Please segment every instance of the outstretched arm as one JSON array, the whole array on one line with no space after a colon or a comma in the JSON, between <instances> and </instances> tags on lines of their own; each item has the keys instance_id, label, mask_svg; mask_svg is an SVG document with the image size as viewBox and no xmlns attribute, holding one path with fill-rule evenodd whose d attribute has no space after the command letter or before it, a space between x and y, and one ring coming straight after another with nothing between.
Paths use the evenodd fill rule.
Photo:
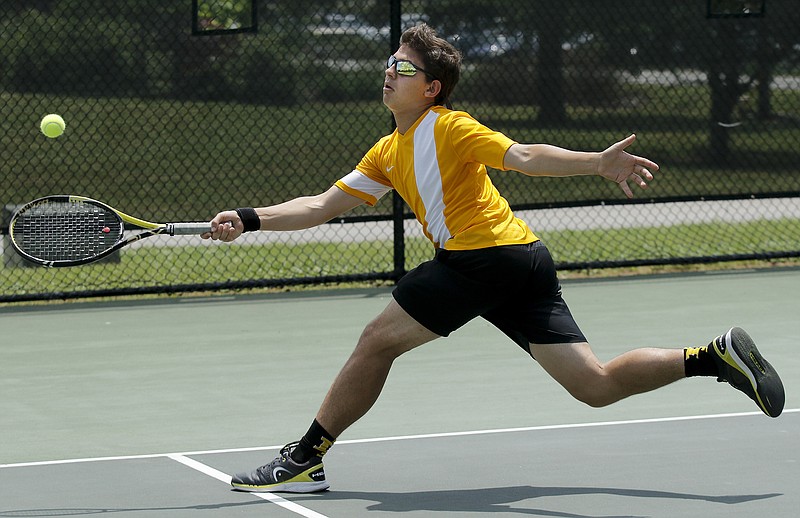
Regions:
<instances>
[{"instance_id":1,"label":"outstretched arm","mask_svg":"<svg viewBox=\"0 0 800 518\"><path fill-rule=\"evenodd\" d=\"M255 209L260 221L260 230L271 230L275 231L298 230L309 228L320 225L364 203L361 199L351 195L334 186L322 193L314 196L299 197L280 204ZM211 232L202 235L203 238L225 241L233 241L241 235L244 229L243 224L236 211L230 210L218 213L211 221Z\"/></svg>"},{"instance_id":2,"label":"outstretched arm","mask_svg":"<svg viewBox=\"0 0 800 518\"><path fill-rule=\"evenodd\" d=\"M625 139L612 145L602 152L578 152L544 144L514 144L508 150L504 159L505 168L533 176L558 176L597 175L617 183L628 198L633 198L633 193L628 183L630 181L642 188L647 188L647 183L653 179L652 171L657 171L660 166L648 159L627 153L625 149L635 141L635 135L631 135Z\"/></svg>"}]
</instances>

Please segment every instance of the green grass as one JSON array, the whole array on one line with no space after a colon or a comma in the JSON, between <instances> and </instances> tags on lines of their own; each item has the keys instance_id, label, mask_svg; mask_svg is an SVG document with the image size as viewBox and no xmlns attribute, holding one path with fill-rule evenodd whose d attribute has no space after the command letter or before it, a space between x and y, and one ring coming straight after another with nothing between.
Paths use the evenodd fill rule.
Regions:
<instances>
[{"instance_id":1,"label":"green grass","mask_svg":"<svg viewBox=\"0 0 800 518\"><path fill-rule=\"evenodd\" d=\"M358 275L367 272L392 272L392 244L384 240L357 243L343 243L151 247L123 251L119 263L86 265L81 267L50 269L31 267L0 268L0 294L21 296L39 293L63 293L125 288L156 289L171 285L205 285L248 282L254 280ZM654 258L673 259L720 255L721 249L726 254L765 254L795 250L800 236L800 220L777 220L732 224L717 223L645 228L546 232L541 234L559 265L580 264L602 261L631 261ZM432 251L427 241L415 237L406 243L406 268L410 269L432 256ZM764 235L775 236L767 244L763 239ZM671 247L664 249L664 242L669 242ZM158 264L157 276L152 270Z\"/></svg>"},{"instance_id":2,"label":"green grass","mask_svg":"<svg viewBox=\"0 0 800 518\"><path fill-rule=\"evenodd\" d=\"M390 115L379 101L302 105L291 107L161 100L78 98L1 92L0 97L0 203L19 203L48 193L77 192L102 199L124 210L154 219L193 219L210 217L217 209L250 204L267 204L323 190L352 169L376 140L390 131ZM716 165L706 157L708 135L702 87L672 88L637 87L627 95L644 101L631 107L569 107L570 122L564 127L548 128L536 123L536 107L461 104L480 120L520 141L546 142L576 149L598 150L634 131L640 138L630 151L656 160L663 168L648 196L659 197L800 191L800 177L796 171L800 128L795 120L782 118L765 121L749 120L732 132L732 155L729 166ZM621 195L613 185L582 177L565 181L533 181L516 174L495 174L498 185L512 204L590 199L621 199ZM67 133L58 139L47 139L38 133L38 118L50 111L59 111L67 121ZM799 92L776 93L776 112L782 113L800 105ZM389 204L383 203L373 209L360 209L367 213L389 213Z\"/></svg>"},{"instance_id":3,"label":"green grass","mask_svg":"<svg viewBox=\"0 0 800 518\"><path fill-rule=\"evenodd\" d=\"M0 92L0 204L18 204L49 193L76 193L98 198L128 213L151 220L206 220L222 208L265 205L324 190L354 167L376 140L391 130L390 114L378 101L310 104L289 107L147 99L89 98ZM800 192L799 157L800 127L791 115L800 104L800 92L778 91L773 100L777 117L766 121L754 120L752 102L744 102L737 114L746 123L731 132L732 159L726 167L708 160L707 88L700 86L669 88L629 86L620 105L596 107L569 106L570 122L562 127L543 127L536 122L536 106L502 106L468 102L458 105L483 122L521 142L545 142L575 149L598 150L634 131L640 138L630 151L656 160L662 167L650 190L637 195L657 198L755 194L780 191ZM30 293L236 282L252 279L329 276L391 271L392 244L373 240L358 244L181 247L147 248L124 252L121 263L69 269L0 268L0 296ZM796 220L736 225L716 224L542 234L561 263L760 253L795 250L800 239ZM622 199L616 185L595 178L533 179L515 173L494 171L492 178L512 205ZM59 139L46 139L38 131L39 118L48 112L59 112L67 122L67 132ZM407 269L431 255L430 246L423 242L407 242ZM392 204L386 199L373 208L361 207L353 214L389 214Z\"/></svg>"}]
</instances>

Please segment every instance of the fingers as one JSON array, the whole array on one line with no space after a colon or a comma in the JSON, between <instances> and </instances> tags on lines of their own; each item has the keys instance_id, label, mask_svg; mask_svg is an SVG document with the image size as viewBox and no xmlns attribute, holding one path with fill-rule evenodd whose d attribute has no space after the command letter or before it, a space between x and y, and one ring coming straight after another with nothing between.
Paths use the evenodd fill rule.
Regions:
<instances>
[{"instance_id":1,"label":"fingers","mask_svg":"<svg viewBox=\"0 0 800 518\"><path fill-rule=\"evenodd\" d=\"M240 236L244 230L243 224L236 211L224 211L219 213L210 221L211 227L211 231L200 235L204 239L208 239L217 240L225 242L229 242L234 240Z\"/></svg>"},{"instance_id":2,"label":"fingers","mask_svg":"<svg viewBox=\"0 0 800 518\"><path fill-rule=\"evenodd\" d=\"M617 147L621 150L623 150L629 146L636 140L636 136L635 134L631 134L631 135L613 145L613 147Z\"/></svg>"},{"instance_id":3,"label":"fingers","mask_svg":"<svg viewBox=\"0 0 800 518\"><path fill-rule=\"evenodd\" d=\"M635 176L639 177L639 181L643 181L645 180L650 181L654 179L654 175L645 167L636 163L633 168L631 176Z\"/></svg>"},{"instance_id":4,"label":"fingers","mask_svg":"<svg viewBox=\"0 0 800 518\"><path fill-rule=\"evenodd\" d=\"M653 176L646 168L641 168L641 173L632 173L622 180L617 183L629 199L634 197L633 193L627 181L631 181L642 189L648 189L648 181L653 180Z\"/></svg>"},{"instance_id":5,"label":"fingers","mask_svg":"<svg viewBox=\"0 0 800 518\"><path fill-rule=\"evenodd\" d=\"M632 155L635 161L635 169L640 168L648 172L646 173L652 175L648 170L649 169L656 171L660 170L660 166L656 163L646 158ZM639 172L637 169L635 172Z\"/></svg>"},{"instance_id":6,"label":"fingers","mask_svg":"<svg viewBox=\"0 0 800 518\"><path fill-rule=\"evenodd\" d=\"M618 184L625 194L628 199L633 198L633 193L628 183L629 180L642 189L647 189L649 186L648 182L654 180L654 175L644 166L638 163L633 166L632 171L617 182Z\"/></svg>"},{"instance_id":7,"label":"fingers","mask_svg":"<svg viewBox=\"0 0 800 518\"><path fill-rule=\"evenodd\" d=\"M217 240L225 242L230 242L236 239L242 234L242 228L237 229L235 224L228 221L219 224L212 232L210 236L212 240Z\"/></svg>"},{"instance_id":8,"label":"fingers","mask_svg":"<svg viewBox=\"0 0 800 518\"><path fill-rule=\"evenodd\" d=\"M633 193L628 182L630 181L642 189L648 188L648 183L654 179L653 171L658 171L660 168L658 164L646 158L628 154L625 149L636 141L636 134L631 135L611 146L618 153L617 157L628 157L624 160L630 161L626 166L622 166L619 170L617 183L628 199L633 198ZM628 172L622 172L629 167ZM634 163L630 165L631 160Z\"/></svg>"},{"instance_id":9,"label":"fingers","mask_svg":"<svg viewBox=\"0 0 800 518\"><path fill-rule=\"evenodd\" d=\"M634 173L631 177L631 178L640 188L645 189L649 186L646 180L639 175ZM654 178L650 174L648 180L652 180Z\"/></svg>"},{"instance_id":10,"label":"fingers","mask_svg":"<svg viewBox=\"0 0 800 518\"><path fill-rule=\"evenodd\" d=\"M621 180L623 181L618 182L618 184L624 193L627 198L630 199L634 197L633 193L631 189L626 180Z\"/></svg>"},{"instance_id":11,"label":"fingers","mask_svg":"<svg viewBox=\"0 0 800 518\"><path fill-rule=\"evenodd\" d=\"M658 172L659 168L658 164L644 157L633 155L629 155L634 159L636 167L648 168ZM631 134L631 135L611 146L618 151L623 151L636 141L636 134ZM634 173L639 173L641 172L635 169ZM648 170L648 174L650 174Z\"/></svg>"}]
</instances>

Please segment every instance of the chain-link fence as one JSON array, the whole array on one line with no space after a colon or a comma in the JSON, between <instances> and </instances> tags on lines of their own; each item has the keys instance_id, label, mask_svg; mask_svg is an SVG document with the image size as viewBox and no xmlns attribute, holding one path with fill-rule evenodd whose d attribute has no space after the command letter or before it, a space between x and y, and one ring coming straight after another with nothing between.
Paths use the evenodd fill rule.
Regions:
<instances>
[{"instance_id":1,"label":"chain-link fence","mask_svg":"<svg viewBox=\"0 0 800 518\"><path fill-rule=\"evenodd\" d=\"M425 20L458 46L466 60L453 102L482 122L520 142L546 142L573 149L599 150L635 131L639 137L631 152L652 158L663 167L652 187L629 203L613 184L594 178L546 179L493 170L492 178L515 209L548 244L561 268L800 256L800 46L800 13L794 0L767 0L765 16L709 18L707 0L567 0L306 1L118 0L8 0L0 5L0 196L4 259L0 271L0 301L138 292L198 290L366 279L395 279L433 252L401 201L386 199L373 208L363 207L327 225L302 232L248 234L236 244L224 245L194 238L148 239L101 264L59 269L29 267L10 249L6 228L10 214L18 204L49 194L80 194L101 200L130 214L154 221L206 220L224 208L265 205L323 191L351 170L373 143L392 130L392 118L380 99L385 62L402 29ZM66 119L66 134L51 140L38 133L41 116L56 112ZM248 14L243 24L228 13L214 14L215 3Z\"/></svg>"}]
</instances>

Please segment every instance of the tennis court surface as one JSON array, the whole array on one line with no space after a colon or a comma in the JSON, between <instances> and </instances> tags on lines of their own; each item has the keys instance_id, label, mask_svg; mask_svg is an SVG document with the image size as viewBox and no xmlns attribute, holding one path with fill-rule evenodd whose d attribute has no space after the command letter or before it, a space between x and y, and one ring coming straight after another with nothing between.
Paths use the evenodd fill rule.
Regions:
<instances>
[{"instance_id":1,"label":"tennis court surface","mask_svg":"<svg viewBox=\"0 0 800 518\"><path fill-rule=\"evenodd\" d=\"M605 360L637 346L700 346L735 324L747 329L782 376L787 394L786 410L777 420L763 416L746 396L711 379L690 379L603 409L591 409L573 400L515 345L484 321L474 321L448 338L430 343L398 359L374 410L348 430L325 458L331 491L310 495L233 493L226 482L230 475L270 461L283 444L297 439L308 427L330 383L349 354L363 326L385 306L391 293L386 289L60 305L44 307L0 307L0 438L0 516L77 516L101 514L136 517L228 516L315 517L402 516L406 517L487 516L602 517L748 516L795 517L800 506L800 410L795 395L800 389L796 292L800 291L800 269L770 270L564 282L565 297L600 358Z\"/></svg>"}]
</instances>

